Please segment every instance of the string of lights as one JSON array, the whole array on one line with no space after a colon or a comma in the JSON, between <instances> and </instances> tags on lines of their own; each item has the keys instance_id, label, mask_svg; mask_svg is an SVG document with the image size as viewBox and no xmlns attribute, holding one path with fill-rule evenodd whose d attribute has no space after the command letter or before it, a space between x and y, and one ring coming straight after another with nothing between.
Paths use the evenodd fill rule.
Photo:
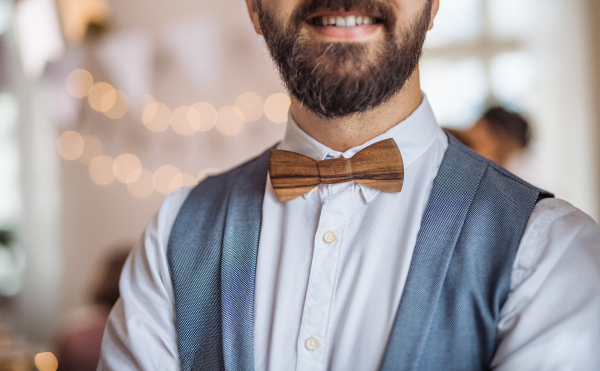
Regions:
<instances>
[{"instance_id":1,"label":"string of lights","mask_svg":"<svg viewBox=\"0 0 600 371\"><path fill-rule=\"evenodd\" d=\"M182 187L193 186L208 175L218 172L217 168L210 167L203 170L196 176L181 172L177 167L168 164L159 167L153 172L143 167L141 161L136 155L129 153L122 154L114 158L102 154L102 143L97 137L89 135L83 136L75 131L65 131L59 137L57 143L57 149L62 159L70 161L77 160L88 167L89 175L92 181L99 185L108 185L116 181L120 182L126 185L129 192L132 196L139 198L147 198L155 192L166 195Z\"/></svg>"},{"instance_id":2,"label":"string of lights","mask_svg":"<svg viewBox=\"0 0 600 371\"><path fill-rule=\"evenodd\" d=\"M87 166L91 180L98 185L107 185L117 181L126 185L130 194L137 198L147 198L155 192L166 195L182 187L193 186L208 175L220 171L212 167L203 170L196 176L182 172L175 166L168 164L159 167L153 172L143 167L140 159L132 153L122 154L114 158L103 154L103 144L97 137L90 135L83 136L76 131L65 131L58 138L57 149L60 156L65 160L71 161L76 160ZM226 136L233 136L241 132L246 122L255 122L264 115L272 122L278 124L287 121L287 114L291 102L289 96L281 93L273 94L263 101L258 94L251 92L240 94L233 106L225 106L218 110L209 102L198 102L190 106L180 106L173 110L146 94L141 120L145 128L156 133L163 132L170 127L179 135L189 136L199 132L206 132L215 128L220 133ZM71 96L81 99L86 98L90 107L112 119L120 119L129 112L129 98L124 92L105 82L94 82L93 74L83 69L76 69L70 73L66 81L66 88Z\"/></svg>"},{"instance_id":3,"label":"string of lights","mask_svg":"<svg viewBox=\"0 0 600 371\"><path fill-rule=\"evenodd\" d=\"M237 97L233 106L225 106L218 110L211 104L207 102L199 102L189 106L182 106L172 110L166 104L156 101L151 95L146 95L146 102L141 119L144 126L152 132L163 132L170 127L177 133L183 136L191 135L195 133L208 131L215 127L223 135L230 136L238 134L243 128L245 123L257 121L264 115L274 123L284 123L287 119L288 110L291 102L288 95L281 93L273 93L264 102L258 94L251 92L246 92ZM74 97L82 99L86 97L91 108L113 119L119 119L125 116L129 110L129 97L122 91L114 88L111 84L104 82L94 82L93 74L83 69L76 69L69 74L66 83L67 91Z\"/></svg>"}]
</instances>

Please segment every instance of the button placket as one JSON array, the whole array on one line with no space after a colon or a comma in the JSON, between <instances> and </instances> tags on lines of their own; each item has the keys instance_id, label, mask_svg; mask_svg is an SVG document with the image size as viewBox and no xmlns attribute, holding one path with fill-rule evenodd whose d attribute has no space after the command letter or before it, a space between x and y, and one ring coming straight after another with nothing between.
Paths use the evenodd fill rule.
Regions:
<instances>
[{"instance_id":1,"label":"button placket","mask_svg":"<svg viewBox=\"0 0 600 371\"><path fill-rule=\"evenodd\" d=\"M327 348L328 350L327 335L329 323L329 314L335 290L335 284L337 276L337 269L342 236L350 206L350 199L352 188L347 185L329 186L343 189L325 198L319 218L319 223L314 239L314 247L310 273L297 347L298 353L297 370L326 370Z\"/></svg>"}]
</instances>

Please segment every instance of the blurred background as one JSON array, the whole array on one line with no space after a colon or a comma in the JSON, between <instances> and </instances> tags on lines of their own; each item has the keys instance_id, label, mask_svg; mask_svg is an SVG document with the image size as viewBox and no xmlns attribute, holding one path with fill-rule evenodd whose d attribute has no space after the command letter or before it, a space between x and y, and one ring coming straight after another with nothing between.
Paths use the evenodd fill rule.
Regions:
<instances>
[{"instance_id":1,"label":"blurred background","mask_svg":"<svg viewBox=\"0 0 600 371\"><path fill-rule=\"evenodd\" d=\"M252 30L243 0L145 0L0 0L0 370L32 370L35 355L49 350L61 356L82 331L98 332L106 313L103 289L120 268L117 258L130 249L167 194L180 187L192 185L210 173L224 171L271 146L283 136L289 103L261 40ZM434 29L429 33L421 69L422 85L441 125L459 131L470 131L488 107L499 106L521 115L530 125L531 140L527 147L511 155L503 165L526 180L555 193L600 220L598 173L600 130L600 16L600 1L591 0L443 0Z\"/></svg>"}]
</instances>

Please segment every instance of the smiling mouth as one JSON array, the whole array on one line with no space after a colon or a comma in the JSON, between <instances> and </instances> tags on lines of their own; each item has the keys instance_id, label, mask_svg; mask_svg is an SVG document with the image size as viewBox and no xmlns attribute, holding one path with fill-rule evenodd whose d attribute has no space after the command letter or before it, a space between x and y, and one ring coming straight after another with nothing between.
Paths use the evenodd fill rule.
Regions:
<instances>
[{"instance_id":1,"label":"smiling mouth","mask_svg":"<svg viewBox=\"0 0 600 371\"><path fill-rule=\"evenodd\" d=\"M321 15L312 18L307 21L307 23L313 26L320 27L338 27L343 28L354 27L369 26L378 24L383 23L381 19L374 17L359 15L348 15L344 16L340 15Z\"/></svg>"}]
</instances>

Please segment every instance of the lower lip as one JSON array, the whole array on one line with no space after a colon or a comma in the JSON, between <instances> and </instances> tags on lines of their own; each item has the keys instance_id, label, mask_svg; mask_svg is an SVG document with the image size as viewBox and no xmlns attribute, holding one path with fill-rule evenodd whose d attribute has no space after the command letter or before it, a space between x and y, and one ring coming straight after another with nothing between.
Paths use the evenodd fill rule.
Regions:
<instances>
[{"instance_id":1,"label":"lower lip","mask_svg":"<svg viewBox=\"0 0 600 371\"><path fill-rule=\"evenodd\" d=\"M321 26L308 25L317 35L327 38L337 40L359 40L367 38L375 34L382 29L382 24L376 24L374 25L365 25L350 27Z\"/></svg>"}]
</instances>

